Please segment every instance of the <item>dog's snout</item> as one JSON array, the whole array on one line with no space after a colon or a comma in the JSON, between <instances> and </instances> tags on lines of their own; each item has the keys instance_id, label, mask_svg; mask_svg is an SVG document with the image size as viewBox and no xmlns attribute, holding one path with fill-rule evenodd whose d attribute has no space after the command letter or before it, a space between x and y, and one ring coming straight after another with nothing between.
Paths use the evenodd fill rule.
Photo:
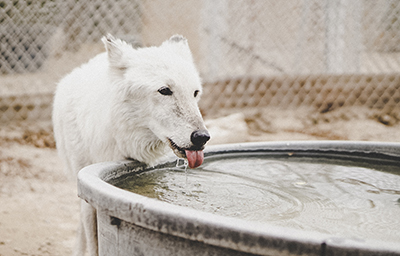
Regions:
<instances>
[{"instance_id":1,"label":"dog's snout","mask_svg":"<svg viewBox=\"0 0 400 256\"><path fill-rule=\"evenodd\" d=\"M191 135L191 141L195 146L200 147L204 145L210 138L210 136L207 130L196 130L198 131L194 131Z\"/></svg>"}]
</instances>

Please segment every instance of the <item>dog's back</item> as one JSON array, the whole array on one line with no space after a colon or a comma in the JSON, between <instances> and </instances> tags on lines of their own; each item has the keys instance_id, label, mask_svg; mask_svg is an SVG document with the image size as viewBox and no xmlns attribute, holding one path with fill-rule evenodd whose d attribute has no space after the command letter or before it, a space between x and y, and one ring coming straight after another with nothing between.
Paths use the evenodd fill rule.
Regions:
<instances>
[{"instance_id":1,"label":"dog's back","mask_svg":"<svg viewBox=\"0 0 400 256\"><path fill-rule=\"evenodd\" d=\"M99 130L105 128L100 124L105 124L107 114L110 110L105 102L99 102L99 98L106 100L110 98L103 96L109 94L106 84L108 79L107 75L108 71L107 55L104 53L97 56L62 79L58 85L54 99L53 114L53 128L59 154L63 161L68 172L68 176L75 178L78 171L82 168L94 162L93 160L92 153L95 149L96 139L103 144L108 144L107 133ZM108 151L112 152L112 145L109 145ZM98 129L95 131L96 125Z\"/></svg>"}]
</instances>

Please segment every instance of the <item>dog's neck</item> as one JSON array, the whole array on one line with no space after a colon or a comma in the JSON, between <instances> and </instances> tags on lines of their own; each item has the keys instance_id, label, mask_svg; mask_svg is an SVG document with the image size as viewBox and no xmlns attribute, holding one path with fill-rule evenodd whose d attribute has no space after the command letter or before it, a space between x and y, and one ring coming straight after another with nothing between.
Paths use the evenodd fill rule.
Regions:
<instances>
[{"instance_id":1,"label":"dog's neck","mask_svg":"<svg viewBox=\"0 0 400 256\"><path fill-rule=\"evenodd\" d=\"M154 165L157 161L161 157L166 154L167 145L162 141L155 136L153 132L149 129L144 127L135 127L137 128L131 129L131 133L126 134L116 131L114 138L118 149L123 157L129 159L133 159L145 163L149 165Z\"/></svg>"}]
</instances>

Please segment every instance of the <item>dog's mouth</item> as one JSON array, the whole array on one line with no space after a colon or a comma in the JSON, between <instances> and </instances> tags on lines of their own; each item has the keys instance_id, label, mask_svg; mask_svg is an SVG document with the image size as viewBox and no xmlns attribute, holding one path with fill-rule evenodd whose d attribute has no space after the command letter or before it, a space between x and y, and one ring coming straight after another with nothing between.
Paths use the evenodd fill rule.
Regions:
<instances>
[{"instance_id":1,"label":"dog's mouth","mask_svg":"<svg viewBox=\"0 0 400 256\"><path fill-rule=\"evenodd\" d=\"M203 162L204 158L204 152L203 154L204 145L200 148L182 148L180 147L170 139L168 138L170 148L172 149L175 154L176 155L180 158L184 158L188 160L188 164L190 168L196 168L200 166Z\"/></svg>"}]
</instances>

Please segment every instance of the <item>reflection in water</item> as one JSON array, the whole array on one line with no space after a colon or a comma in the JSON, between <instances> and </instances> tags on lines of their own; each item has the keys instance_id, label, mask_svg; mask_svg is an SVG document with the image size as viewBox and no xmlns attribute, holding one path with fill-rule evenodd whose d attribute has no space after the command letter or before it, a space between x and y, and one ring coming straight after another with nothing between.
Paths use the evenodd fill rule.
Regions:
<instances>
[{"instance_id":1,"label":"reflection in water","mask_svg":"<svg viewBox=\"0 0 400 256\"><path fill-rule=\"evenodd\" d=\"M267 157L246 155L242 157L222 158L214 157L206 160L200 168L186 171L184 167L179 167L148 171L137 175L132 175L115 185L139 194L171 203L221 215L268 223L293 228L318 231L338 236L375 239L396 242L400 242L400 167L380 164L368 164L346 161L333 161L329 159L319 159L287 157Z\"/></svg>"}]
</instances>

